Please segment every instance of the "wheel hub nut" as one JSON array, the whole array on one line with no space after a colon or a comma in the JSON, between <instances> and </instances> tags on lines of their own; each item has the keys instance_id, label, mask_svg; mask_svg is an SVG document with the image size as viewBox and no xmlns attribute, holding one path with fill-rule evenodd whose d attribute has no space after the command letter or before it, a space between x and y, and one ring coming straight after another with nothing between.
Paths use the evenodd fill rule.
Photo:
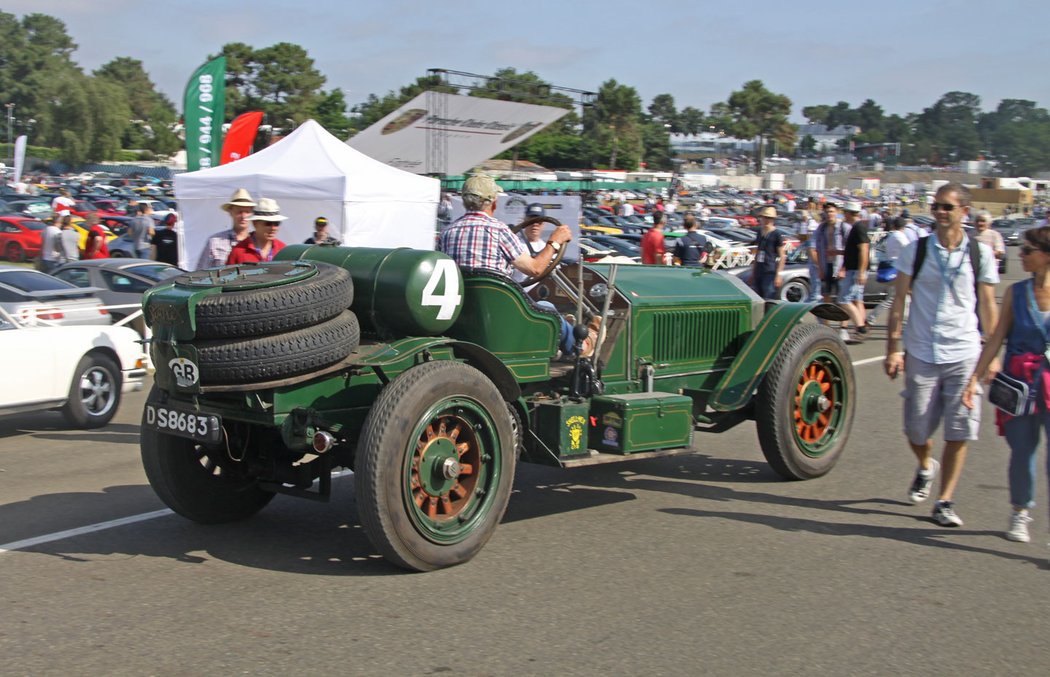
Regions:
<instances>
[{"instance_id":1,"label":"wheel hub nut","mask_svg":"<svg viewBox=\"0 0 1050 677\"><path fill-rule=\"evenodd\" d=\"M831 406L831 402L826 396L822 395L816 399L817 400L816 404L817 408L820 412L826 412Z\"/></svg>"},{"instance_id":2,"label":"wheel hub nut","mask_svg":"<svg viewBox=\"0 0 1050 677\"><path fill-rule=\"evenodd\" d=\"M441 465L441 470L442 474L445 479L455 479L461 474L461 465L458 460L451 458L446 458Z\"/></svg>"}]
</instances>

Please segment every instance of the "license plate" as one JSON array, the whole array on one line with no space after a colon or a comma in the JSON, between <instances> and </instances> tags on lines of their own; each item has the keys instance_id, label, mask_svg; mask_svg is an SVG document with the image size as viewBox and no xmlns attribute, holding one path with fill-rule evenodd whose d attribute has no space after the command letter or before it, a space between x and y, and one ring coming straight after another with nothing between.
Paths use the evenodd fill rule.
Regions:
<instances>
[{"instance_id":1,"label":"license plate","mask_svg":"<svg viewBox=\"0 0 1050 677\"><path fill-rule=\"evenodd\" d=\"M153 430L206 443L216 443L220 441L222 432L220 415L206 414L176 407L146 404L145 411L145 425Z\"/></svg>"}]
</instances>

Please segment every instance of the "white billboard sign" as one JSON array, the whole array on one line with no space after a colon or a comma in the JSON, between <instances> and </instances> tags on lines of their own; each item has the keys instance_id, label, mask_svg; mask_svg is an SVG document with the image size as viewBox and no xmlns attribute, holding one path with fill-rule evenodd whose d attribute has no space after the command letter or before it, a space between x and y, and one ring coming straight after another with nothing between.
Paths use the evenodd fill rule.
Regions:
<instances>
[{"instance_id":1,"label":"white billboard sign","mask_svg":"<svg viewBox=\"0 0 1050 677\"><path fill-rule=\"evenodd\" d=\"M351 147L375 159L395 167L418 174L431 173L463 174L473 167L526 139L568 113L569 109L434 92L421 94L347 141ZM429 143L441 143L445 163L444 167L428 167ZM428 103L435 109L428 110Z\"/></svg>"}]
</instances>

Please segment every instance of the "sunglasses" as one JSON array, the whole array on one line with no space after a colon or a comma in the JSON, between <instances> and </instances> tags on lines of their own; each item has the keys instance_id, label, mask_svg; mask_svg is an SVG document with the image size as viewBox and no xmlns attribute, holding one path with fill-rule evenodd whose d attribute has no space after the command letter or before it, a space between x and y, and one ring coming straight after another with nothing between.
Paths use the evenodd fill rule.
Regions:
<instances>
[{"instance_id":1,"label":"sunglasses","mask_svg":"<svg viewBox=\"0 0 1050 677\"><path fill-rule=\"evenodd\" d=\"M1034 246L1027 244L1025 244L1020 247L1020 253L1026 255L1032 254L1037 251L1047 253L1044 249Z\"/></svg>"},{"instance_id":2,"label":"sunglasses","mask_svg":"<svg viewBox=\"0 0 1050 677\"><path fill-rule=\"evenodd\" d=\"M949 203L939 203L935 202L931 204L930 211L941 211L950 212L954 210L957 206Z\"/></svg>"}]
</instances>

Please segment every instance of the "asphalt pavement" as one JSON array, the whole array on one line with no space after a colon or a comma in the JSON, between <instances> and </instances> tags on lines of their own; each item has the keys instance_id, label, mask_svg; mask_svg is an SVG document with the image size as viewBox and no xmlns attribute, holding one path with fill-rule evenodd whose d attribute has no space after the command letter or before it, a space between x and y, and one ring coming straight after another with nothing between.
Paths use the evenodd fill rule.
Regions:
<instances>
[{"instance_id":1,"label":"asphalt pavement","mask_svg":"<svg viewBox=\"0 0 1050 677\"><path fill-rule=\"evenodd\" d=\"M145 393L127 397L114 423L99 431L69 431L53 411L0 419L0 675L76 675L356 674L369 675L959 675L1040 674L1050 662L1041 613L1050 599L1045 475L1040 481L1031 544L1007 542L1006 444L995 433L991 408L985 408L981 440L974 444L956 498L965 526L947 530L929 520L930 505L912 506L904 497L916 466L900 432L900 383L881 374L882 329L851 350L858 376L858 407L848 449L828 477L805 482L783 482L763 462L752 423L719 435L696 435L694 455L565 470L519 465L511 505L495 536L474 560L456 568L423 574L405 574L379 558L356 523L352 477L335 479L333 501L323 504L279 496L259 515L240 524L203 527L168 513L147 485L138 456L138 422ZM1007 281L1019 279L1015 248Z\"/></svg>"}]
</instances>

